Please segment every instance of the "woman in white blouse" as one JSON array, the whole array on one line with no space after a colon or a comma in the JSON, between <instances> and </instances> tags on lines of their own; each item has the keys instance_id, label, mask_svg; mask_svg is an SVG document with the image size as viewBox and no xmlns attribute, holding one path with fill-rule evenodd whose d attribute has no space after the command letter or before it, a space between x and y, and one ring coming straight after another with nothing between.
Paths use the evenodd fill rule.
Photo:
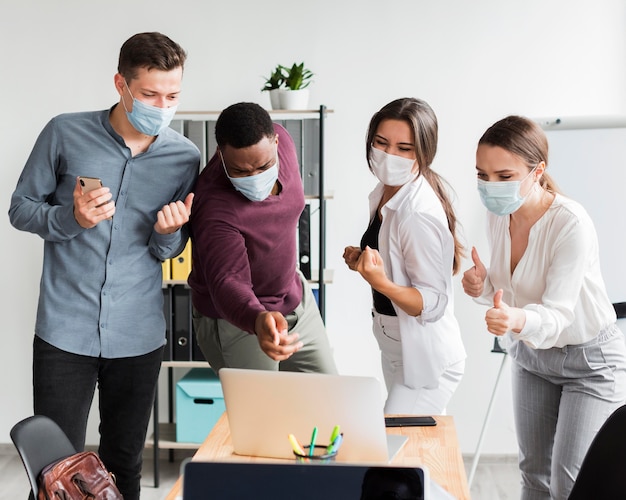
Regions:
<instances>
[{"instance_id":1,"label":"woman in white blouse","mask_svg":"<svg viewBox=\"0 0 626 500\"><path fill-rule=\"evenodd\" d=\"M510 116L493 124L479 140L476 156L479 195L488 212L488 232L491 254L489 269L482 263L476 250L472 249L473 267L464 273L462 283L466 293L491 306L485 317L488 331L497 336L506 335L511 342L508 351L513 359L512 372L515 422L518 441L523 499L567 499L589 444L604 421L626 398L626 347L623 334L617 327L615 310L608 298L600 270L597 236L592 221L582 206L560 194L547 172L548 146L546 136L536 123L523 117Z\"/></svg>"},{"instance_id":2,"label":"woman in white blouse","mask_svg":"<svg viewBox=\"0 0 626 500\"><path fill-rule=\"evenodd\" d=\"M373 331L380 348L383 373L388 392L384 411L389 414L442 414L463 375L465 354L458 324L453 313L452 273L458 271L463 250L455 234L456 218L441 177L430 168L437 149L437 122L435 114L426 102L412 98L396 99L385 106L371 118L366 141L366 156L370 170L380 181L370 196L370 222L359 247L347 246L343 256L349 268L358 272L371 285L373 294Z\"/></svg>"}]
</instances>

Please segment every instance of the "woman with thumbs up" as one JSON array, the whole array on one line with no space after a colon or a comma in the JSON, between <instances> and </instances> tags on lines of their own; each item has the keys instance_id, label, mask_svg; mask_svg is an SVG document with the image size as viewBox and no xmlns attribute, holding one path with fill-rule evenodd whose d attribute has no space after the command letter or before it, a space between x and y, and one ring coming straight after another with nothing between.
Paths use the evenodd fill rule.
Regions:
<instances>
[{"instance_id":1,"label":"woman with thumbs up","mask_svg":"<svg viewBox=\"0 0 626 500\"><path fill-rule=\"evenodd\" d=\"M493 124L479 140L476 155L479 197L487 209L491 258L488 268L481 260L476 249L472 249L473 266L464 273L462 283L466 293L491 306L485 317L488 331L497 336L506 335L511 342L508 351L513 359L512 372L515 423L519 447L519 462L522 478L522 499L567 499L591 441L608 416L626 400L626 346L623 335L616 325L616 314L606 292L600 269L597 235L591 219L580 204L562 195L547 173L548 145L546 136L537 124L524 117L510 116Z\"/></svg>"}]
</instances>

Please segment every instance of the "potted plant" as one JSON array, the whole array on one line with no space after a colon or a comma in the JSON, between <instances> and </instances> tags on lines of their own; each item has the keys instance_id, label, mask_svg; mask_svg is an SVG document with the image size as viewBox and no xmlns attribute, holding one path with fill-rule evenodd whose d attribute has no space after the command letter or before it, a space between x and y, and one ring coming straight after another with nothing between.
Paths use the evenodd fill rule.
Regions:
<instances>
[{"instance_id":1,"label":"potted plant","mask_svg":"<svg viewBox=\"0 0 626 500\"><path fill-rule=\"evenodd\" d=\"M285 89L280 92L280 103L282 109L298 109L302 110L306 109L308 105L309 89L307 88L312 81L314 73L308 69L304 67L304 62L299 64L293 63L292 67L282 67L284 78Z\"/></svg>"},{"instance_id":2,"label":"potted plant","mask_svg":"<svg viewBox=\"0 0 626 500\"><path fill-rule=\"evenodd\" d=\"M268 78L266 78L265 83L261 90L262 91L268 91L270 96L270 100L272 109L280 109L280 102L279 93L281 88L285 81L284 67L278 64Z\"/></svg>"}]
</instances>

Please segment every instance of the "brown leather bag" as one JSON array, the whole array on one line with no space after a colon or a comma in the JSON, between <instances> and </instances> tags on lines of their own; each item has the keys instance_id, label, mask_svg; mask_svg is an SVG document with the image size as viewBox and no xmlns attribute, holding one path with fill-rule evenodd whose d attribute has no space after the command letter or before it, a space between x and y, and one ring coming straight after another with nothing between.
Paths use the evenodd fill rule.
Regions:
<instances>
[{"instance_id":1,"label":"brown leather bag","mask_svg":"<svg viewBox=\"0 0 626 500\"><path fill-rule=\"evenodd\" d=\"M97 453L90 451L75 454L49 465L43 469L39 477L39 487L38 500L80 500L84 499L101 500L124 500L115 483L114 476L106 468Z\"/></svg>"}]
</instances>

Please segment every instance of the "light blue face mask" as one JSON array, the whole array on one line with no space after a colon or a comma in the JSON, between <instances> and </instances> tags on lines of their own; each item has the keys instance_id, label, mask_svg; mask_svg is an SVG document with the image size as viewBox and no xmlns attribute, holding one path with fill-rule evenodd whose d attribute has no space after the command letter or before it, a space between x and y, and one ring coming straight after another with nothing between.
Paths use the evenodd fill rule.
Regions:
<instances>
[{"instance_id":1,"label":"light blue face mask","mask_svg":"<svg viewBox=\"0 0 626 500\"><path fill-rule=\"evenodd\" d=\"M526 199L521 195L520 190L522 182L528 178L536 168L535 166L524 179L517 181L511 181L491 182L477 179L477 185L480 197L483 204L489 211L499 216L509 215L513 213L521 207Z\"/></svg>"},{"instance_id":2,"label":"light blue face mask","mask_svg":"<svg viewBox=\"0 0 626 500\"><path fill-rule=\"evenodd\" d=\"M156 136L169 125L175 114L178 106L174 106L166 108L162 108L149 105L133 97L125 80L124 80L129 93L133 99L133 107L131 112L128 112L123 97L122 102L126 111L126 115L130 123L137 131L150 136Z\"/></svg>"},{"instance_id":3,"label":"light blue face mask","mask_svg":"<svg viewBox=\"0 0 626 500\"><path fill-rule=\"evenodd\" d=\"M278 155L276 161L273 166L258 174L244 177L229 177L222 155L220 151L220 156L225 173L237 191L241 192L245 197L252 201L263 201L269 196L278 178Z\"/></svg>"}]
</instances>

